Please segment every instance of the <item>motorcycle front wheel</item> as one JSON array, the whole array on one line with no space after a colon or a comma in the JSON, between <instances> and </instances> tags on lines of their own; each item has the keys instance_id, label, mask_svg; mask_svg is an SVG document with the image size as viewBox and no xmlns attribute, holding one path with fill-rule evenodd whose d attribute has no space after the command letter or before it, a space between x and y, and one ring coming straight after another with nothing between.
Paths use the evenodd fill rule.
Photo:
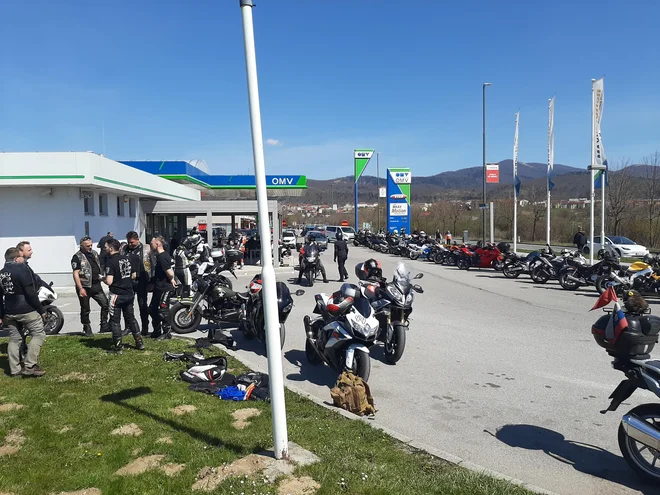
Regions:
<instances>
[{"instance_id":1,"label":"motorcycle front wheel","mask_svg":"<svg viewBox=\"0 0 660 495\"><path fill-rule=\"evenodd\" d=\"M392 339L389 343L386 339L384 348L385 354L385 359L388 364L396 364L402 356L405 348L406 338L406 327L403 325L394 325Z\"/></svg>"},{"instance_id":2,"label":"motorcycle front wheel","mask_svg":"<svg viewBox=\"0 0 660 495\"><path fill-rule=\"evenodd\" d=\"M419 254L418 252L411 252L409 253L409 257L411 260L415 260L418 259L420 255Z\"/></svg>"},{"instance_id":3,"label":"motorcycle front wheel","mask_svg":"<svg viewBox=\"0 0 660 495\"><path fill-rule=\"evenodd\" d=\"M46 317L44 323L44 331L46 335L51 335L58 334L63 327L64 323L64 317L60 309L53 305L49 305L45 307L46 313Z\"/></svg>"},{"instance_id":4,"label":"motorcycle front wheel","mask_svg":"<svg viewBox=\"0 0 660 495\"><path fill-rule=\"evenodd\" d=\"M461 270L468 270L470 267L470 262L467 258L463 257L460 257L456 262L456 266Z\"/></svg>"},{"instance_id":5,"label":"motorcycle front wheel","mask_svg":"<svg viewBox=\"0 0 660 495\"><path fill-rule=\"evenodd\" d=\"M180 303L176 303L170 309L172 320L172 330L178 334L187 334L196 331L201 322L202 316L200 312L196 311L190 316L190 306L184 305Z\"/></svg>"},{"instance_id":6,"label":"motorcycle front wheel","mask_svg":"<svg viewBox=\"0 0 660 495\"><path fill-rule=\"evenodd\" d=\"M660 482L660 465L657 461L660 456L660 452L639 442L628 435L621 424L618 431L618 440L619 446L624 458L635 472L641 477L651 482L656 483ZM660 404L646 404L633 408L628 414L633 415L657 429L660 428Z\"/></svg>"},{"instance_id":7,"label":"motorcycle front wheel","mask_svg":"<svg viewBox=\"0 0 660 495\"><path fill-rule=\"evenodd\" d=\"M355 375L360 376L367 383L370 375L371 365L370 354L365 352L359 351L355 351L353 359L353 365L350 371L352 371Z\"/></svg>"},{"instance_id":8,"label":"motorcycle front wheel","mask_svg":"<svg viewBox=\"0 0 660 495\"><path fill-rule=\"evenodd\" d=\"M308 285L309 287L313 287L314 280L314 276L313 271L307 271L305 275L307 279Z\"/></svg>"},{"instance_id":9,"label":"motorcycle front wheel","mask_svg":"<svg viewBox=\"0 0 660 495\"><path fill-rule=\"evenodd\" d=\"M544 284L550 279L550 276L540 265L531 272L530 276L535 283Z\"/></svg>"}]
</instances>

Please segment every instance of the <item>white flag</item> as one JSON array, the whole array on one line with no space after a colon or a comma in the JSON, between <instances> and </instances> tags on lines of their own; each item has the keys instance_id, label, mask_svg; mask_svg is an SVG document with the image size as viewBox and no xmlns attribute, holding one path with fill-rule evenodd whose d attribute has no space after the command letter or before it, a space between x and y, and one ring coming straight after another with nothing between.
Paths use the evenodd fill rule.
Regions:
<instances>
[{"instance_id":1,"label":"white flag","mask_svg":"<svg viewBox=\"0 0 660 495\"><path fill-rule=\"evenodd\" d=\"M549 102L549 110L548 133L548 167L547 171L548 191L552 190L555 184L552 182L554 161L554 103L555 97L553 96Z\"/></svg>"},{"instance_id":2,"label":"white flag","mask_svg":"<svg viewBox=\"0 0 660 495\"><path fill-rule=\"evenodd\" d=\"M593 146L595 161L595 165L606 165L606 159L601 136L601 123L604 106L604 79L602 78L593 82L593 90L594 94L593 103L594 107L593 110L595 122L593 141Z\"/></svg>"},{"instance_id":3,"label":"white flag","mask_svg":"<svg viewBox=\"0 0 660 495\"><path fill-rule=\"evenodd\" d=\"M516 122L514 139L513 156L513 177L514 181L515 197L518 198L520 191L520 181L518 177L518 150L519 128L519 111L516 114Z\"/></svg>"}]
</instances>

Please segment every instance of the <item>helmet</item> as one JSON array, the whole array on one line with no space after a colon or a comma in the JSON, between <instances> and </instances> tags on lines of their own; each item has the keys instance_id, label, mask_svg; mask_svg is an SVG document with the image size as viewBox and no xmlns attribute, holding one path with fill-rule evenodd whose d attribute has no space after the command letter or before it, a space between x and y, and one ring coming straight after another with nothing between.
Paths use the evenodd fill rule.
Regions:
<instances>
[{"instance_id":1,"label":"helmet","mask_svg":"<svg viewBox=\"0 0 660 495\"><path fill-rule=\"evenodd\" d=\"M193 247L198 245L202 240L202 236L196 233L194 234L193 234L188 238L191 246Z\"/></svg>"},{"instance_id":2,"label":"helmet","mask_svg":"<svg viewBox=\"0 0 660 495\"><path fill-rule=\"evenodd\" d=\"M426 236L425 230L424 232L423 230L419 232L419 236L423 236L422 237Z\"/></svg>"},{"instance_id":3,"label":"helmet","mask_svg":"<svg viewBox=\"0 0 660 495\"><path fill-rule=\"evenodd\" d=\"M312 235L310 233L307 237L307 242L311 243L315 241L315 237Z\"/></svg>"},{"instance_id":4,"label":"helmet","mask_svg":"<svg viewBox=\"0 0 660 495\"><path fill-rule=\"evenodd\" d=\"M337 240L342 240L343 238L343 236L341 232L337 232L336 237Z\"/></svg>"},{"instance_id":5,"label":"helmet","mask_svg":"<svg viewBox=\"0 0 660 495\"><path fill-rule=\"evenodd\" d=\"M360 292L359 288L355 285L348 283L344 283L341 287L339 292L343 298L351 297L351 298L355 299L359 298Z\"/></svg>"},{"instance_id":6,"label":"helmet","mask_svg":"<svg viewBox=\"0 0 660 495\"><path fill-rule=\"evenodd\" d=\"M382 268L380 263L376 260L372 258L364 262L361 266L361 274L358 274L358 278L363 279L382 278Z\"/></svg>"},{"instance_id":7,"label":"helmet","mask_svg":"<svg viewBox=\"0 0 660 495\"><path fill-rule=\"evenodd\" d=\"M394 229L393 234L398 235L398 230L396 229Z\"/></svg>"}]
</instances>

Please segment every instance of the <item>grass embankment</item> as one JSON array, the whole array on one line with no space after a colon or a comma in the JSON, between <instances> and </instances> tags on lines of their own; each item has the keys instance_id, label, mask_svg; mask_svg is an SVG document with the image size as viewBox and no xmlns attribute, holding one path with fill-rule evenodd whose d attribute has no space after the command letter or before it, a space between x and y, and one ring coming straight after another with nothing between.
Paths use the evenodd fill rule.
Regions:
<instances>
[{"instance_id":1,"label":"grass embankment","mask_svg":"<svg viewBox=\"0 0 660 495\"><path fill-rule=\"evenodd\" d=\"M94 488L100 490L92 493L129 495L205 493L191 490L203 468L220 466L271 447L271 421L269 404L261 402L227 402L201 393L189 391L177 374L185 365L161 360L163 352L190 350L188 341L175 339L170 342L148 342L146 353L128 349L122 356L106 354L111 342L107 337L87 338L75 336L48 338L41 353L41 364L48 374L40 379L11 378L6 374L0 375L0 491L20 495L36 495ZM448 464L424 453L413 452L405 445L359 421L351 421L295 394L286 392L289 439L320 456L321 462L297 469L296 475L312 477L320 486L319 494L527 494L522 488ZM264 482L264 475L248 478L228 478L209 493L279 494L281 479L276 484ZM237 429L232 412L255 407L260 415L250 418L243 429ZM0 363L7 374L6 339L0 339ZM242 364L230 358L229 367L235 375L247 370ZM131 470L140 474L125 474Z\"/></svg>"}]
</instances>

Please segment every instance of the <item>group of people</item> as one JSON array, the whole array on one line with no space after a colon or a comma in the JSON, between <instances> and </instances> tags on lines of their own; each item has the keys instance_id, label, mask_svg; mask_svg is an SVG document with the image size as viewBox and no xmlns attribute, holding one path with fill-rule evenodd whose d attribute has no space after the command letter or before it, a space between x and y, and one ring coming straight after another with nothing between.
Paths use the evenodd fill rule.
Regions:
<instances>
[{"instance_id":1,"label":"group of people","mask_svg":"<svg viewBox=\"0 0 660 495\"><path fill-rule=\"evenodd\" d=\"M123 314L127 330L134 336L136 349L144 349L143 337L149 336L149 318L153 328L152 338L161 339L171 338L170 298L177 285L172 258L165 248L166 242L162 236L154 236L148 247L141 242L136 231L126 233L126 243L122 245L110 232L98 244L102 250L101 256L94 250L91 238L87 236L80 239L79 249L70 260L80 307L80 319L85 335L93 336L90 318L92 298L100 307L100 332L111 332L113 341L112 352L121 353L123 349L121 319ZM134 301L137 297L141 326L137 321L134 311ZM105 293L102 282L108 287L109 300ZM151 301L148 305L148 292L152 292Z\"/></svg>"}]
</instances>

